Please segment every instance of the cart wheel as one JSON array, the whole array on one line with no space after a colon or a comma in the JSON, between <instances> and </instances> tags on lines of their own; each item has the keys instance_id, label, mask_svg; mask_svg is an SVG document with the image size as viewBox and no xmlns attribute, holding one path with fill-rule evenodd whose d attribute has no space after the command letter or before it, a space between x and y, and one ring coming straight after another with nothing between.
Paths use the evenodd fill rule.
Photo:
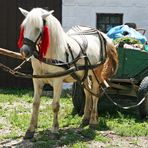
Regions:
<instances>
[{"instance_id":1,"label":"cart wheel","mask_svg":"<svg viewBox=\"0 0 148 148\"><path fill-rule=\"evenodd\" d=\"M139 106L139 109L141 118L146 118L147 115L148 117L148 76L144 78L141 83L139 87L138 94L137 95L140 100L144 98L142 97L146 97L145 101Z\"/></svg>"},{"instance_id":2,"label":"cart wheel","mask_svg":"<svg viewBox=\"0 0 148 148\"><path fill-rule=\"evenodd\" d=\"M79 115L82 116L84 113L85 97L85 96L83 88L79 82L75 82L73 85L72 92L72 100L74 107L74 112Z\"/></svg>"}]
</instances>

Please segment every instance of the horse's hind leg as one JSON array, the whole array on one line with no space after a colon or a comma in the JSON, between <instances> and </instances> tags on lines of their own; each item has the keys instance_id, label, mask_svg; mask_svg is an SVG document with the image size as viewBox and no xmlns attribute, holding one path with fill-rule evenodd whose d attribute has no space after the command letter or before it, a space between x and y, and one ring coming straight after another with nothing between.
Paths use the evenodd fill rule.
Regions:
<instances>
[{"instance_id":1,"label":"horse's hind leg","mask_svg":"<svg viewBox=\"0 0 148 148\"><path fill-rule=\"evenodd\" d=\"M59 100L61 95L62 87L62 81L55 80L53 86L53 97L52 108L54 116L53 114L53 120L52 131L53 133L57 133L59 128L58 118L58 114L60 107Z\"/></svg>"},{"instance_id":2,"label":"horse's hind leg","mask_svg":"<svg viewBox=\"0 0 148 148\"><path fill-rule=\"evenodd\" d=\"M43 83L37 80L33 80L34 88L34 95L33 110L31 120L30 125L27 131L26 132L25 137L24 135L24 139L29 139L33 138L35 131L36 127L37 129L38 115L40 103L40 96L42 92L43 84Z\"/></svg>"},{"instance_id":3,"label":"horse's hind leg","mask_svg":"<svg viewBox=\"0 0 148 148\"><path fill-rule=\"evenodd\" d=\"M98 82L94 79L92 86L92 92L97 95L92 95L92 108L90 118L90 122L89 123L90 127L95 128L98 126L98 105L99 95L100 91L99 93L100 89L99 91L99 86Z\"/></svg>"},{"instance_id":4,"label":"horse's hind leg","mask_svg":"<svg viewBox=\"0 0 148 148\"><path fill-rule=\"evenodd\" d=\"M80 127L84 127L88 125L89 125L91 111L92 105L92 100L90 92L89 93L88 89L91 89L91 83L88 78L87 79L84 84L85 86L84 90L85 94L85 100L84 115L82 121L82 125L81 123Z\"/></svg>"}]
</instances>

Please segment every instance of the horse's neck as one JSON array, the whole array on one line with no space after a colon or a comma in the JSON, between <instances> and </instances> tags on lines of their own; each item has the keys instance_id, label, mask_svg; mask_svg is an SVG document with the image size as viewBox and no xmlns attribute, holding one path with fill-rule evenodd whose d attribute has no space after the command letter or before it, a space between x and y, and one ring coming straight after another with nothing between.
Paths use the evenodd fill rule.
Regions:
<instances>
[{"instance_id":1,"label":"horse's neck","mask_svg":"<svg viewBox=\"0 0 148 148\"><path fill-rule=\"evenodd\" d=\"M50 46L47 52L46 56L47 58L51 58L60 60L65 61L65 56L66 46L66 42L65 38L66 34L63 30L61 25L57 19L55 18L53 17L55 16L50 16L49 21L47 22L49 27L50 35Z\"/></svg>"}]
</instances>

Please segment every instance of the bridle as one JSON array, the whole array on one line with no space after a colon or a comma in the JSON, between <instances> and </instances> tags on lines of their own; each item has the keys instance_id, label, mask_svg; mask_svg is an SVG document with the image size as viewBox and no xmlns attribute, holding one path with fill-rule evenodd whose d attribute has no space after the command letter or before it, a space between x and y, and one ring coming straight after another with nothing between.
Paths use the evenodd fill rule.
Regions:
<instances>
[{"instance_id":1,"label":"bridle","mask_svg":"<svg viewBox=\"0 0 148 148\"><path fill-rule=\"evenodd\" d=\"M31 54L31 56L34 55L34 56L39 58L40 43L40 41L42 38L43 33L43 29L42 30L39 34L36 40L35 41L35 42L31 40L30 39L25 37L25 39L23 36L23 42L22 40L23 44L24 44L28 46L29 46ZM43 22L43 27L46 25L46 21L44 19Z\"/></svg>"},{"instance_id":2,"label":"bridle","mask_svg":"<svg viewBox=\"0 0 148 148\"><path fill-rule=\"evenodd\" d=\"M27 45L28 47L29 45L31 55L30 56L34 55L35 56L39 56L39 50L38 51L37 48L39 49L40 48L39 45L40 44L37 44L40 38L41 38L41 34L40 34L35 42L34 42L31 40L27 38L24 38L23 40L23 44Z\"/></svg>"}]
</instances>

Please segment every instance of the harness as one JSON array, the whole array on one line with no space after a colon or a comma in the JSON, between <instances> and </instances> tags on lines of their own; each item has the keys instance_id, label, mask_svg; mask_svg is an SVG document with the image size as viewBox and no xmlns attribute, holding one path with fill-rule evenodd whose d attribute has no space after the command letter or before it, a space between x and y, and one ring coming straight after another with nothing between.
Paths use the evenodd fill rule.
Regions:
<instances>
[{"instance_id":1,"label":"harness","mask_svg":"<svg viewBox=\"0 0 148 148\"><path fill-rule=\"evenodd\" d=\"M80 47L81 51L81 54L84 55L85 67L85 72L83 78L81 79L74 73L73 72L73 76L77 81L82 82L85 80L88 74L88 70L92 68L88 68L92 66L93 66L90 61L86 53L86 51L88 46L88 42L86 38L86 34L87 35L97 34L99 38L101 46L100 54L101 56L100 64L99 65L104 63L106 59L106 41L102 34L98 30L94 28L88 27L90 29L83 31L81 30L80 26L76 26L72 28L75 32L68 35L72 38L77 42ZM82 43L81 45L80 42L75 38L74 37L75 35L79 35L81 38L83 42ZM94 72L93 70L93 72L98 82L99 83L100 83L97 78ZM85 27L87 26L83 26L81 27ZM77 65L74 66L77 67ZM97 64L96 68L98 66ZM92 70L94 69L93 67Z\"/></svg>"},{"instance_id":2,"label":"harness","mask_svg":"<svg viewBox=\"0 0 148 148\"><path fill-rule=\"evenodd\" d=\"M40 59L39 55L39 51L37 50L37 46L39 50L39 45L37 44L42 35L42 33L40 33L35 42L31 41L30 39L26 38L23 39L23 43L29 46L31 50L31 52L34 56L37 59L46 64L56 66L63 68L67 71L67 70L74 69L72 73L70 75L75 79L78 81L83 82L86 78L88 74L88 70L96 68L99 65L104 63L106 58L106 41L102 34L96 29L91 28L87 29L89 30L81 31L81 28L78 26L76 26L72 28L74 31L74 33L70 34L68 34L72 39L76 41L80 48L81 49L80 52L76 58L74 56L70 45L67 42L67 49L65 53L66 61L66 62L61 61L56 59L44 58ZM93 65L91 64L87 55L86 52L88 46L88 42L86 38L86 35L91 35L93 34L97 34L99 38L101 45L100 56L101 54L101 60L97 63ZM79 77L76 73L77 71L81 71L79 70L84 70L84 74L82 78ZM82 40L82 44L76 39L74 37L75 35L79 35L80 36ZM77 65L77 63L80 59L84 59L84 65ZM71 62L69 62L69 56L73 57ZM44 24L45 26L46 22L44 19Z\"/></svg>"}]
</instances>

